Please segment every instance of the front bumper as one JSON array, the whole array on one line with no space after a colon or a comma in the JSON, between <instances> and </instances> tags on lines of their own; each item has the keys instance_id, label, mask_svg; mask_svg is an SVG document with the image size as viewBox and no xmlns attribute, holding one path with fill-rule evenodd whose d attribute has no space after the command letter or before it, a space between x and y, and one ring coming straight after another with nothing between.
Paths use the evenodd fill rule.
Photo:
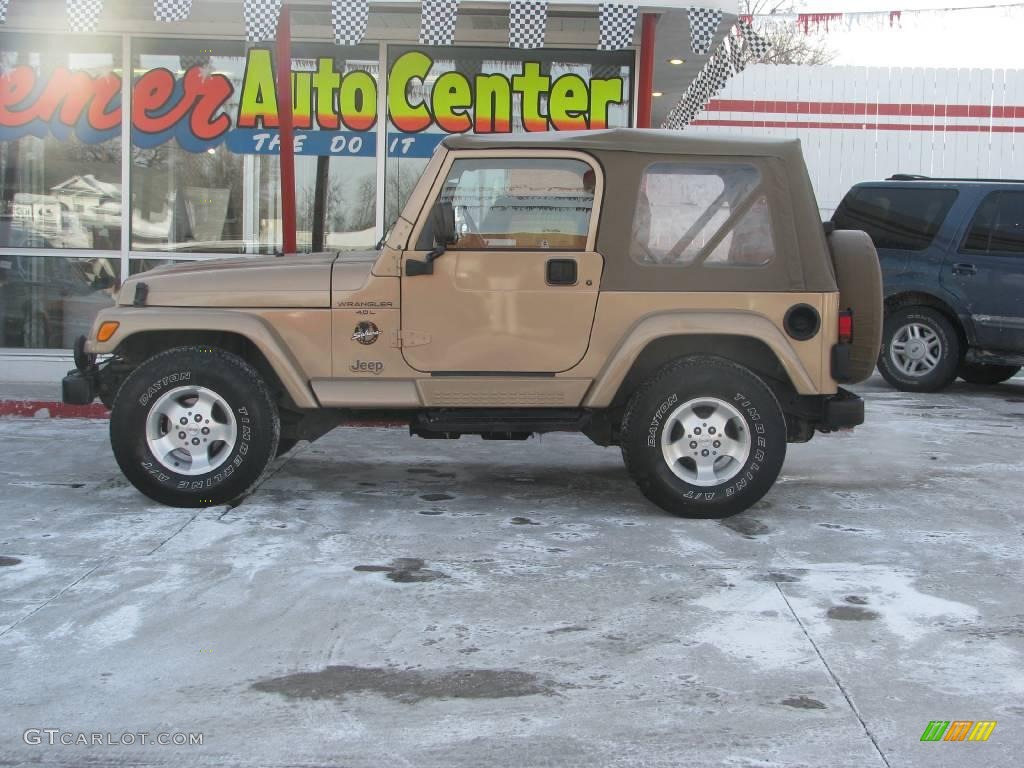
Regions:
<instances>
[{"instance_id":1,"label":"front bumper","mask_svg":"<svg viewBox=\"0 0 1024 768\"><path fill-rule=\"evenodd\" d=\"M829 431L852 428L864 423L865 417L865 408L863 399L857 395L840 387L836 395L825 398L822 404L822 418L818 425L819 430Z\"/></svg>"},{"instance_id":2,"label":"front bumper","mask_svg":"<svg viewBox=\"0 0 1024 768\"><path fill-rule=\"evenodd\" d=\"M99 369L96 363L95 355L85 353L86 336L79 336L74 345L74 357L76 369L68 372L62 381L62 401L67 404L84 405L92 403L99 394Z\"/></svg>"},{"instance_id":3,"label":"front bumper","mask_svg":"<svg viewBox=\"0 0 1024 768\"><path fill-rule=\"evenodd\" d=\"M97 396L98 392L97 382L79 370L72 370L62 379L62 401L67 404L84 405L92 403Z\"/></svg>"}]
</instances>

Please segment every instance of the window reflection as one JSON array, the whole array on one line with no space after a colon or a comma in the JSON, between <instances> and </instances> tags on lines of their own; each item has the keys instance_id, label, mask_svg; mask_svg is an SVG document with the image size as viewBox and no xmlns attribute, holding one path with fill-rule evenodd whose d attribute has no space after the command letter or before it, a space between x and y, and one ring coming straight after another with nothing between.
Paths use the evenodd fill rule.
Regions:
<instances>
[{"instance_id":1,"label":"window reflection","mask_svg":"<svg viewBox=\"0 0 1024 768\"><path fill-rule=\"evenodd\" d=\"M0 247L68 249L119 249L122 201L120 122L116 112L121 80L119 42L103 38L72 38L23 34L0 34L0 88L9 92L30 94L19 102L7 106L0 130Z\"/></svg>"},{"instance_id":2,"label":"window reflection","mask_svg":"<svg viewBox=\"0 0 1024 768\"><path fill-rule=\"evenodd\" d=\"M229 133L214 143L204 143L190 134L187 118L172 130L153 139L134 128L132 155L132 250L177 253L271 254L281 247L282 237L279 154L257 153L253 148L271 145L251 134L276 135L276 127L238 130L237 124L247 63L247 46L236 41L135 40L138 62L136 80L160 68L172 74L180 87L190 71L202 78L221 77L230 83L231 93L220 110L233 121ZM375 240L376 196L376 161L371 151L367 156L298 154L295 158L297 225L297 243L300 250L370 247ZM292 67L297 106L296 123L301 127L307 106L298 93L307 93L310 75L324 58L333 60L333 69L340 75L362 70L377 78L376 48L354 48L340 53L337 47L309 43L295 45ZM318 189L323 201L322 209L316 205Z\"/></svg>"},{"instance_id":3,"label":"window reflection","mask_svg":"<svg viewBox=\"0 0 1024 768\"><path fill-rule=\"evenodd\" d=\"M114 304L113 296L119 282L119 263L116 257L77 258L61 256L17 255L0 257L0 334L0 346L20 348L70 348L77 336L88 333L97 312Z\"/></svg>"}]
</instances>

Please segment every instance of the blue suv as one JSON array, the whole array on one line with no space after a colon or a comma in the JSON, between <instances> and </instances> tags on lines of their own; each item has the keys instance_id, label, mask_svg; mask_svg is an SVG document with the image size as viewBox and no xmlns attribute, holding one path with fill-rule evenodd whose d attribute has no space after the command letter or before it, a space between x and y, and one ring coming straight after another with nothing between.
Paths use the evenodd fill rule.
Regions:
<instances>
[{"instance_id":1,"label":"blue suv","mask_svg":"<svg viewBox=\"0 0 1024 768\"><path fill-rule=\"evenodd\" d=\"M1014 376L1024 363L1024 181L934 178L896 174L885 181L859 183L847 193L831 220L837 229L864 229L874 241L882 266L885 296L885 320L878 369L882 376L898 390L928 392L941 390L958 377L975 384L997 384Z\"/></svg>"}]
</instances>

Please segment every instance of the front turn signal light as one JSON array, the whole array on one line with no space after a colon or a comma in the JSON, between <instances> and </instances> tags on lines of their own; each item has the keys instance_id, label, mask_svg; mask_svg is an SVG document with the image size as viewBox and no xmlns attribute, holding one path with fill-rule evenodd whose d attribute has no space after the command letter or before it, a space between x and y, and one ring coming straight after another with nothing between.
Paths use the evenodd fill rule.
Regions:
<instances>
[{"instance_id":1,"label":"front turn signal light","mask_svg":"<svg viewBox=\"0 0 1024 768\"><path fill-rule=\"evenodd\" d=\"M115 321L106 321L101 324L97 334L97 340L100 342L106 342L113 336L119 327L119 322Z\"/></svg>"}]
</instances>

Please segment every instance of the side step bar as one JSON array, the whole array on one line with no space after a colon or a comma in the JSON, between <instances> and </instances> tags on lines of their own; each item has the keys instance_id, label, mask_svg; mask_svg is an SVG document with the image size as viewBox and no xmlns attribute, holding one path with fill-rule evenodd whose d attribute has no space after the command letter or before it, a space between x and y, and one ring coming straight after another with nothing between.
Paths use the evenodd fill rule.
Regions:
<instances>
[{"instance_id":1,"label":"side step bar","mask_svg":"<svg viewBox=\"0 0 1024 768\"><path fill-rule=\"evenodd\" d=\"M409 425L410 434L430 439L457 439L464 434L481 435L484 439L501 440L526 440L531 434L560 431L580 432L590 423L590 412L580 409L536 408L532 409L506 409L436 409L417 413Z\"/></svg>"}]
</instances>

